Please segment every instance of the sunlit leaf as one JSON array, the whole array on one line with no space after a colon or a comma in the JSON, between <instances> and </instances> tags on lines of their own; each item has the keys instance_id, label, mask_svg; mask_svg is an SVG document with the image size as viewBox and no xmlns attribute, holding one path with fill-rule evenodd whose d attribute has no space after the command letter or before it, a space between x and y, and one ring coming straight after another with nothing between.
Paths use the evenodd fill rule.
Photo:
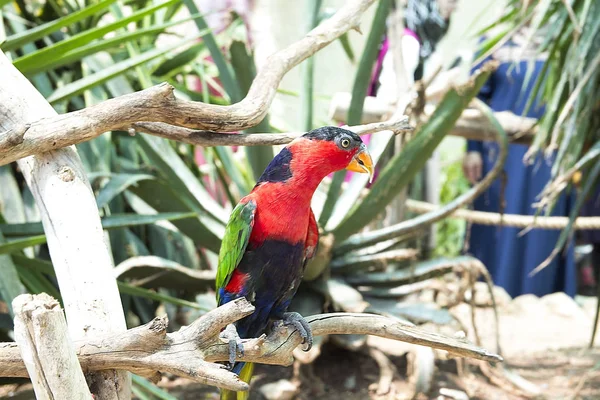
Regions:
<instances>
[{"instance_id":1,"label":"sunlit leaf","mask_svg":"<svg viewBox=\"0 0 600 400\"><path fill-rule=\"evenodd\" d=\"M115 197L131 186L142 180L155 179L154 176L145 174L113 174L108 182L101 190L98 194L96 201L99 208L103 207L106 205Z\"/></svg>"},{"instance_id":2,"label":"sunlit leaf","mask_svg":"<svg viewBox=\"0 0 600 400\"><path fill-rule=\"evenodd\" d=\"M105 9L111 4L116 2L118 0L102 0L95 4L92 4L76 12L19 33L9 36L4 44L1 46L3 51L10 51L18 48L26 44L42 38L47 35L64 27L80 21L88 17L96 14ZM0 0L0 8L2 5Z\"/></svg>"},{"instance_id":3,"label":"sunlit leaf","mask_svg":"<svg viewBox=\"0 0 600 400\"><path fill-rule=\"evenodd\" d=\"M137 11L127 17L113 23L85 31L57 43L16 59L13 63L23 74L30 75L38 71L39 65L43 65L64 54L69 51L76 49L94 40L99 40L103 38L105 34L115 31L126 26L130 23L141 19L153 13L162 8L175 3L180 0L168 0L168 1Z\"/></svg>"},{"instance_id":4,"label":"sunlit leaf","mask_svg":"<svg viewBox=\"0 0 600 400\"><path fill-rule=\"evenodd\" d=\"M88 89L101 84L119 75L124 73L137 66L152 60L158 58L171 51L187 44L197 38L191 37L164 48L159 48L145 52L136 57L130 58L115 64L103 70L90 75L59 88L47 99L51 103L56 103L71 97L82 93Z\"/></svg>"},{"instance_id":5,"label":"sunlit leaf","mask_svg":"<svg viewBox=\"0 0 600 400\"><path fill-rule=\"evenodd\" d=\"M36 245L42 244L46 242L46 235L38 235L36 236L6 241L0 244L0 254L4 254L16 252Z\"/></svg>"}]
</instances>

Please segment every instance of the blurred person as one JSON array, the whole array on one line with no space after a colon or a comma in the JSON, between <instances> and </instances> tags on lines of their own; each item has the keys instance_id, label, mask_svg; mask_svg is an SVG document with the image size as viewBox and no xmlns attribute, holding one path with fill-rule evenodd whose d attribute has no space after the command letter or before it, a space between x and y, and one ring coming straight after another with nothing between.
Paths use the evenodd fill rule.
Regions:
<instances>
[{"instance_id":1,"label":"blurred person","mask_svg":"<svg viewBox=\"0 0 600 400\"><path fill-rule=\"evenodd\" d=\"M434 51L437 45L447 32L449 27L451 15L456 8L457 0L406 0L404 15L404 27L401 38L402 58L407 76L405 77L408 88L412 88L414 82L423 78L424 64ZM367 95L376 97L392 104L397 100L397 78L393 63L393 55L389 50L389 31L383 38L373 71ZM365 143L370 143L370 134L362 137ZM345 181L349 181L351 175L347 173ZM377 167L374 180L379 176Z\"/></svg>"},{"instance_id":2,"label":"blurred person","mask_svg":"<svg viewBox=\"0 0 600 400\"><path fill-rule=\"evenodd\" d=\"M451 16L456 8L457 0L407 0L404 12L404 29L402 33L402 57L407 77L407 84L409 88L418 80L423 78L424 65L448 30ZM371 82L368 95L377 97L393 103L397 96L396 76L393 64L393 56L389 51L389 42L387 36L383 40Z\"/></svg>"},{"instance_id":3,"label":"blurred person","mask_svg":"<svg viewBox=\"0 0 600 400\"><path fill-rule=\"evenodd\" d=\"M513 297L524 294L544 295L555 292L562 291L571 296L575 296L577 287L573 245L569 244L548 266L532 277L529 273L548 257L556 244L561 230L534 229L520 237L520 228L505 226L488 226L473 224L468 235L468 252L483 262L491 274L495 284L503 288ZM536 79L542 70L544 61L535 50L541 39L536 37L525 50L527 31L523 30L489 58L499 61L500 65L483 86L478 96L495 112L507 111L519 116L540 119L545 109L537 98L527 112L523 114L531 96ZM549 182L554 155L549 160L540 154L529 164L525 163L524 156L529 147L521 144L509 144L508 153L504 169L504 179L499 178L481 195L473 202L473 208L478 211L525 215L533 215L537 212L533 205L544 187ZM498 143L468 140L466 153L463 160L463 172L471 184L475 184L492 169L499 152ZM559 216L568 216L572 203L571 195L562 193L550 215Z\"/></svg>"}]
</instances>

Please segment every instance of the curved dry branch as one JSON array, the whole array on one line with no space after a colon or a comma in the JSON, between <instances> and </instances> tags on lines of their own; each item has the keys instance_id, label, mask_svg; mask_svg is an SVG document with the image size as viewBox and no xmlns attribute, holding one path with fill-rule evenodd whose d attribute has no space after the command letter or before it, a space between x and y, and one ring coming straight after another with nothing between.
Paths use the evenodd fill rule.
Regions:
<instances>
[{"instance_id":1,"label":"curved dry branch","mask_svg":"<svg viewBox=\"0 0 600 400\"><path fill-rule=\"evenodd\" d=\"M228 345L218 337L220 331L229 324L253 312L254 307L243 298L226 304L202 316L190 325L172 333L167 333L167 317L156 318L148 324L132 329L122 334L74 342L79 361L84 372L111 369L127 370L155 380L160 377L160 372L167 372L203 383L234 390L247 390L248 386L234 374L215 362L228 360ZM392 319L377 315L353 313L333 313L306 317L315 336L335 334L368 334L444 350L458 357L466 357L493 362L503 361L501 357L462 339L452 338L418 328L404 325ZM277 324L267 336L244 340L245 353L239 360L276 365L290 365L293 360L292 351L301 344L302 339L294 328ZM27 377L27 371L15 343L0 343L0 377Z\"/></svg>"},{"instance_id":2,"label":"curved dry branch","mask_svg":"<svg viewBox=\"0 0 600 400\"><path fill-rule=\"evenodd\" d=\"M281 79L292 68L351 29L358 29L360 18L364 12L376 0L350 0L338 12L311 31L302 39L275 53L268 58L256 76L246 97L238 103L227 106L214 105L178 99L173 95L173 87L165 83L134 93L118 97L81 110L33 122L24 133L22 142L0 153L0 166L32 154L36 154L65 147L91 139L107 131L114 130L129 130L133 124L144 121L147 130L160 129L148 123L157 122L195 129L203 129L221 132L229 132L247 129L260 123L267 113ZM13 131L9 143L17 143L21 139ZM0 143L7 141L2 139L7 132L0 136Z\"/></svg>"}]
</instances>

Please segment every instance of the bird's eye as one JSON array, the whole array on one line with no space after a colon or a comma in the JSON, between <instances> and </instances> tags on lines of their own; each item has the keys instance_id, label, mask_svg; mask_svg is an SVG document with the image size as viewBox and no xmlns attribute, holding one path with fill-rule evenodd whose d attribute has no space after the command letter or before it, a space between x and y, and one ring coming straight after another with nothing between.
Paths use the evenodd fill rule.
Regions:
<instances>
[{"instance_id":1,"label":"bird's eye","mask_svg":"<svg viewBox=\"0 0 600 400\"><path fill-rule=\"evenodd\" d=\"M343 148L346 148L350 146L350 140L346 138L345 138L341 140L341 144Z\"/></svg>"}]
</instances>

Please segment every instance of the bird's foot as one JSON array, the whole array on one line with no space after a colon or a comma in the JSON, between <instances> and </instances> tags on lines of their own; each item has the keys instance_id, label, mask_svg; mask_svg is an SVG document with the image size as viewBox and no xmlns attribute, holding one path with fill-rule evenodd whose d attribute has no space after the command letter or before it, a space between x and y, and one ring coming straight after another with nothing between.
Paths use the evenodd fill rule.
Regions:
<instances>
[{"instance_id":1,"label":"bird's foot","mask_svg":"<svg viewBox=\"0 0 600 400\"><path fill-rule=\"evenodd\" d=\"M303 316L296 312L287 312L283 314L283 324L292 326L299 331L300 335L303 339L303 344L306 344L304 351L309 351L312 347L313 341L313 337L311 328L309 324Z\"/></svg>"},{"instance_id":2,"label":"bird's foot","mask_svg":"<svg viewBox=\"0 0 600 400\"><path fill-rule=\"evenodd\" d=\"M244 347L241 339L237 332L236 328L234 324L230 324L219 334L219 338L229 345L229 362L232 369L234 366L238 352L242 357L244 354Z\"/></svg>"}]
</instances>

